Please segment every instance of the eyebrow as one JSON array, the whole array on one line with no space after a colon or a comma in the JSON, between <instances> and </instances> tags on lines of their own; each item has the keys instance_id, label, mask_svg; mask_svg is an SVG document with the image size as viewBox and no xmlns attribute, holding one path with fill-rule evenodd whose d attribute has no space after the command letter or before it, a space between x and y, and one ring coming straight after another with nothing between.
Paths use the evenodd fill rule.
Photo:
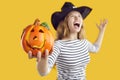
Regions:
<instances>
[{"instance_id":1,"label":"eyebrow","mask_svg":"<svg viewBox=\"0 0 120 80\"><path fill-rule=\"evenodd\" d=\"M69 16L74 16L74 14L69 14L69 15L67 15L69 17ZM79 16L82 17L81 14L79 14L77 16ZM76 15L75 16L76 16Z\"/></svg>"}]
</instances>

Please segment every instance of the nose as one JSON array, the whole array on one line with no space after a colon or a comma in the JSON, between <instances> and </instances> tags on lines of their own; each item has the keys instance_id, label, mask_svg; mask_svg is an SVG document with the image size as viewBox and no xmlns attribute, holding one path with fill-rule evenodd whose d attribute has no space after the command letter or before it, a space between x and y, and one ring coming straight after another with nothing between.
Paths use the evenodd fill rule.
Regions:
<instances>
[{"instance_id":1,"label":"nose","mask_svg":"<svg viewBox=\"0 0 120 80\"><path fill-rule=\"evenodd\" d=\"M36 35L35 37L34 35L33 40L37 40L38 39Z\"/></svg>"},{"instance_id":2,"label":"nose","mask_svg":"<svg viewBox=\"0 0 120 80\"><path fill-rule=\"evenodd\" d=\"M79 20L79 17L75 16L75 20Z\"/></svg>"}]
</instances>

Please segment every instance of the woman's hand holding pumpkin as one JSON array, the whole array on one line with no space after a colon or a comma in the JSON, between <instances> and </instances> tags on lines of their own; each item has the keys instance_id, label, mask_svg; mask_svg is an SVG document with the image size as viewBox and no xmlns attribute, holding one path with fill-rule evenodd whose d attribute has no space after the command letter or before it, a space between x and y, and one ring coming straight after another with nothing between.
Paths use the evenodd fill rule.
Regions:
<instances>
[{"instance_id":1,"label":"woman's hand holding pumpkin","mask_svg":"<svg viewBox=\"0 0 120 80\"><path fill-rule=\"evenodd\" d=\"M47 60L49 55L49 53L47 49L45 51L45 56L42 56L40 51L38 51L37 56L38 57L36 57L32 55L32 51L29 51L28 53L28 57L29 59L36 58L37 58L37 62L40 62L42 60Z\"/></svg>"},{"instance_id":2,"label":"woman's hand holding pumpkin","mask_svg":"<svg viewBox=\"0 0 120 80\"><path fill-rule=\"evenodd\" d=\"M32 55L32 51L29 51L28 54L29 59L36 58L37 58L37 68L40 75L43 75L48 73L48 60L49 52L46 48L45 53L45 54L46 55L42 56L40 51L38 52L36 57Z\"/></svg>"}]
</instances>

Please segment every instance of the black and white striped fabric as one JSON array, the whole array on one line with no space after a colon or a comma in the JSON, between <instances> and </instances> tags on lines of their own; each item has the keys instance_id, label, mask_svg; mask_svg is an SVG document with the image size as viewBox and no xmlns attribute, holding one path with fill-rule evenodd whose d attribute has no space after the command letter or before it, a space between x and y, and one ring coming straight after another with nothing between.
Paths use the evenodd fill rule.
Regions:
<instances>
[{"instance_id":1,"label":"black and white striped fabric","mask_svg":"<svg viewBox=\"0 0 120 80\"><path fill-rule=\"evenodd\" d=\"M77 39L78 40L61 40L55 41L53 52L49 57L48 61L49 67L49 72L55 63L56 63L58 74L58 80L86 80L86 73L85 75L86 65L89 63L90 59L89 52L97 52L99 48L99 47L95 45L90 43L89 41L85 39L81 40Z\"/></svg>"}]
</instances>

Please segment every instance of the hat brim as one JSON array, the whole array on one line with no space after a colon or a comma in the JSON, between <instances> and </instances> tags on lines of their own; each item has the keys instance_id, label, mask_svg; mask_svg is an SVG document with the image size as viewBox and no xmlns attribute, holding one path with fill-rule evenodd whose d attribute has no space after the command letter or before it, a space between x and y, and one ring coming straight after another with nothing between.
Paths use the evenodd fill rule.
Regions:
<instances>
[{"instance_id":1,"label":"hat brim","mask_svg":"<svg viewBox=\"0 0 120 80\"><path fill-rule=\"evenodd\" d=\"M72 11L76 11L80 12L81 15L84 20L89 14L92 10L90 7L85 6L81 6L81 7L74 8L69 10L67 10L63 12L56 12L52 14L51 19L52 24L55 29L56 30L59 24L59 21L60 23L63 19L64 21L64 19L67 15L68 13Z\"/></svg>"}]
</instances>

